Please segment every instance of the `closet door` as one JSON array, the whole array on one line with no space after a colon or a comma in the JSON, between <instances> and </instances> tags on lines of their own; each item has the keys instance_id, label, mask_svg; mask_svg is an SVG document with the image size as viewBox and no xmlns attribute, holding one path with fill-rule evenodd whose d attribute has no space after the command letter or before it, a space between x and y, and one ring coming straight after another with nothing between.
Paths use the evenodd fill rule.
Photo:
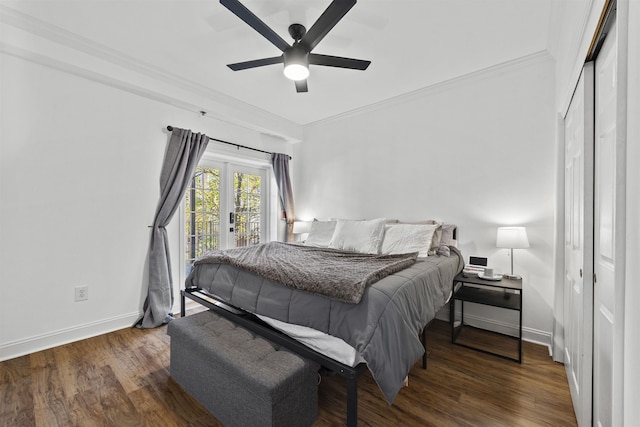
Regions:
<instances>
[{"instance_id":1,"label":"closet door","mask_svg":"<svg viewBox=\"0 0 640 427\"><path fill-rule=\"evenodd\" d=\"M565 367L577 420L580 426L587 426L591 424L592 348L593 325L592 321L593 293L592 269L593 261L593 242L592 238L593 220L593 146L594 70L593 63L586 63L565 117L565 229L564 320L564 353Z\"/></svg>"},{"instance_id":2,"label":"closet door","mask_svg":"<svg viewBox=\"0 0 640 427\"><path fill-rule=\"evenodd\" d=\"M616 219L618 204L624 200L617 178L617 83L617 41L616 26L614 22L597 57L595 81L596 88L595 141L595 169L594 266L595 273L594 294L594 339L593 406L594 425L599 426L621 425L615 414L622 413L614 407L614 396L621 387L622 377L619 357L623 351L621 339L622 329L622 316L616 304L617 287L624 286L623 280L615 281L623 270L623 259L619 255L620 248L617 244L616 233L618 224Z\"/></svg>"}]
</instances>

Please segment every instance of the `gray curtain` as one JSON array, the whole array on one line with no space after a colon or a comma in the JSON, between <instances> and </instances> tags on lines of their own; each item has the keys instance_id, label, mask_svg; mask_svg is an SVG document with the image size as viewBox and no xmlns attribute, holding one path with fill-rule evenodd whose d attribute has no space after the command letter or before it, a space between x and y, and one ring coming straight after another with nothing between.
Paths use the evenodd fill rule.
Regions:
<instances>
[{"instance_id":1,"label":"gray curtain","mask_svg":"<svg viewBox=\"0 0 640 427\"><path fill-rule=\"evenodd\" d=\"M144 313L143 317L137 322L137 326L144 328L156 327L168 322L172 319L171 310L174 302L173 287L169 246L166 228L179 206L199 161L207 146L209 138L205 135L178 128L173 128L170 140L165 155L160 178L160 186L161 194L156 211L151 234L148 258L149 274L148 294L143 307Z\"/></svg>"},{"instance_id":2,"label":"gray curtain","mask_svg":"<svg viewBox=\"0 0 640 427\"><path fill-rule=\"evenodd\" d=\"M293 241L293 224L295 219L294 206L294 200L289 171L289 155L278 153L272 153L272 164L276 181L277 183L279 196L285 220L286 220L286 234L285 241Z\"/></svg>"}]
</instances>

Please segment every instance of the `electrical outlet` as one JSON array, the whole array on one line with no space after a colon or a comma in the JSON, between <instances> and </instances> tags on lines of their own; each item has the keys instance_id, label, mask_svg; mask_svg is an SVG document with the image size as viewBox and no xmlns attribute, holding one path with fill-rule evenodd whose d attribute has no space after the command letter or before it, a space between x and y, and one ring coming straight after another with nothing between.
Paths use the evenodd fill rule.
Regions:
<instances>
[{"instance_id":1,"label":"electrical outlet","mask_svg":"<svg viewBox=\"0 0 640 427\"><path fill-rule=\"evenodd\" d=\"M88 286L82 286L80 287L76 287L75 290L75 302L88 300Z\"/></svg>"}]
</instances>

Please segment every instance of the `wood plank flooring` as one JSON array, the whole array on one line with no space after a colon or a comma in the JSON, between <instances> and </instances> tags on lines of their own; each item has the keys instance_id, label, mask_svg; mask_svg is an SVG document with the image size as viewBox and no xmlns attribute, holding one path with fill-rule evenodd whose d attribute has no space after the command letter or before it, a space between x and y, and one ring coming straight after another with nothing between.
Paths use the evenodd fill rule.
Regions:
<instances>
[{"instance_id":1,"label":"wood plank flooring","mask_svg":"<svg viewBox=\"0 0 640 427\"><path fill-rule=\"evenodd\" d=\"M169 374L169 340L165 326L154 330L126 329L74 343L35 353L0 363L0 426L218 426L222 425L173 381ZM359 393L359 426L576 426L563 365L552 362L545 347L524 343L523 365L450 344L450 328L446 322L435 321L428 329L428 370L423 370L419 360L410 373L409 386L401 391L392 406L388 405L368 371L361 377ZM338 376L324 376L319 387L319 415L315 426L345 425L345 380ZM491 335L484 338L499 348L504 340L498 340Z\"/></svg>"}]
</instances>

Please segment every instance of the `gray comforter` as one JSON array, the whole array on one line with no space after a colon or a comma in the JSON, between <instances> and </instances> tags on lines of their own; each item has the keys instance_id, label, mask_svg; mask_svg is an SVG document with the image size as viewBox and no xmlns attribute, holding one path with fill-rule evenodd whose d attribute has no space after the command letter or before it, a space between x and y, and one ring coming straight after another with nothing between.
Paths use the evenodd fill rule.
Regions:
<instances>
[{"instance_id":1,"label":"gray comforter","mask_svg":"<svg viewBox=\"0 0 640 427\"><path fill-rule=\"evenodd\" d=\"M226 263L197 263L186 280L186 288L199 287L230 304L250 312L266 316L289 323L310 327L342 339L356 349L367 360L367 365L389 404L393 402L411 368L425 351L418 337L420 332L444 305L450 296L453 278L463 267L462 256L452 247L451 257L437 256L419 258L411 266L389 275L366 287L359 304L352 304L334 300L328 297L288 287Z\"/></svg>"}]
</instances>

